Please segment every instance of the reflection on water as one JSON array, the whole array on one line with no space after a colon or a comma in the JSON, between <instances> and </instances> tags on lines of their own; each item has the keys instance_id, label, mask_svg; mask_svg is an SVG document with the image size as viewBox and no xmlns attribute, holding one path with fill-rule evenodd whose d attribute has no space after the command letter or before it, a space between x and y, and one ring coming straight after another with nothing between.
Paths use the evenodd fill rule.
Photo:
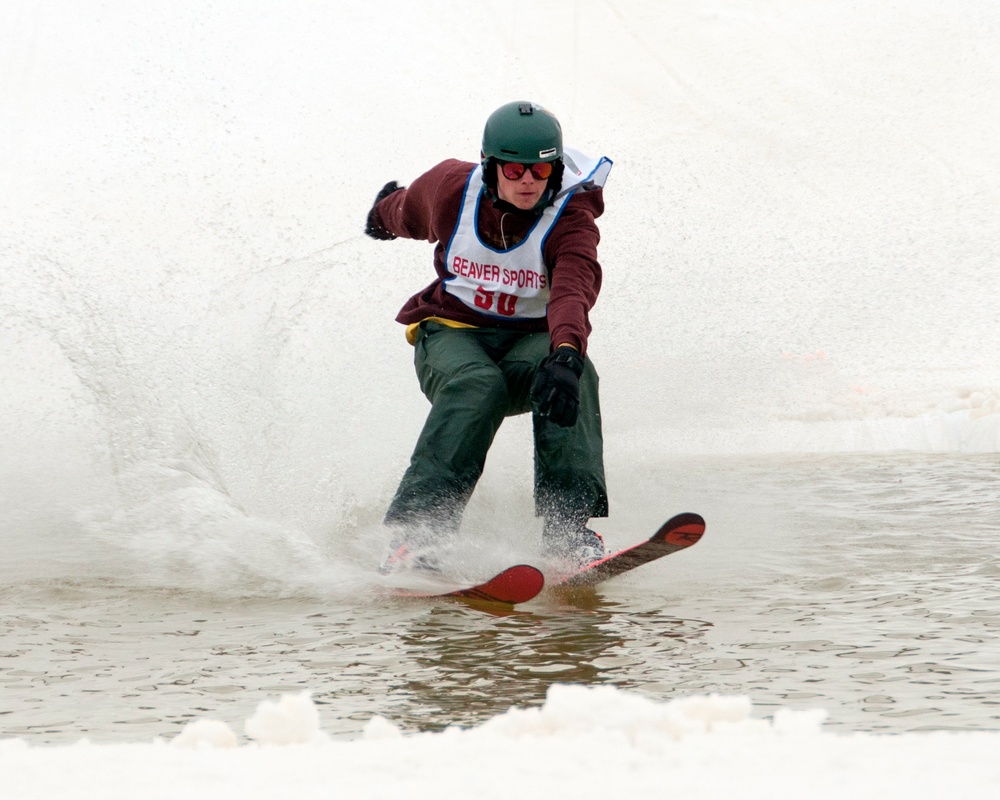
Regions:
<instances>
[{"instance_id":1,"label":"reflection on water","mask_svg":"<svg viewBox=\"0 0 1000 800\"><path fill-rule=\"evenodd\" d=\"M267 694L308 688L323 711L325 729L332 733L357 733L371 716L379 713L412 730L438 730L452 724L472 726L511 707L539 705L554 681L593 684L610 681L622 686L668 685L705 646L699 642L707 623L681 620L660 612L630 610L610 601L597 608L543 606L535 612L496 615L462 603L396 600L381 608L318 610L315 604L292 601L201 606L208 598L171 595L148 596L140 606L128 591L88 588L61 591L59 601L43 592L33 604L20 597L21 613L2 616L4 639L0 680L6 707L0 718L0 733L59 741L86 735L97 740L172 735L195 716L217 716L237 726Z\"/></svg>"},{"instance_id":2,"label":"reflection on water","mask_svg":"<svg viewBox=\"0 0 1000 800\"><path fill-rule=\"evenodd\" d=\"M708 535L698 547L594 591L567 595L551 591L514 613L491 613L459 603L362 597L354 604L315 598L239 600L89 582L5 587L0 596L0 736L22 736L37 742L136 740L173 735L192 718L211 716L239 727L263 698L285 691L312 690L327 732L354 736L375 713L416 731L479 723L511 707L538 705L553 682L608 683L662 699L709 692L749 695L760 717L779 707L828 709L834 730L1000 729L1000 569L996 557L998 477L994 457L902 455L703 461L677 468L672 486L686 507L710 508Z\"/></svg>"},{"instance_id":3,"label":"reflection on water","mask_svg":"<svg viewBox=\"0 0 1000 800\"><path fill-rule=\"evenodd\" d=\"M669 668L673 654L683 651L686 639L697 639L701 626L659 614L619 615L614 603L588 611L549 609L541 613L526 613L498 621L476 616L476 610L441 606L420 617L399 634L401 647L415 655L412 666L403 671L390 699L401 706L391 717L401 724L424 729L439 729L449 724L472 725L511 707L541 704L549 686L554 682L593 684L607 682L612 674L627 673L648 659ZM659 642L655 652L627 646L628 628L638 624L658 632Z\"/></svg>"}]
</instances>

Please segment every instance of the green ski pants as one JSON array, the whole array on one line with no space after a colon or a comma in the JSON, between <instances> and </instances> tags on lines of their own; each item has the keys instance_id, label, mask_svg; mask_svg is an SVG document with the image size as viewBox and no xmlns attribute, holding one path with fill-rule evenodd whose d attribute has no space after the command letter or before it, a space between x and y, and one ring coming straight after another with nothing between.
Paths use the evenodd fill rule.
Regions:
<instances>
[{"instance_id":1,"label":"green ski pants","mask_svg":"<svg viewBox=\"0 0 1000 800\"><path fill-rule=\"evenodd\" d=\"M549 353L549 333L524 333L482 328L453 328L426 320L419 328L415 344L415 368L422 390L432 405L406 471L384 520L388 524L423 526L443 532L457 530L466 505L484 469L488 451L504 418L532 411L530 391L536 368ZM536 414L533 418L535 510L537 515L581 522L608 514L597 373L588 357L580 383L580 412L575 426L563 428Z\"/></svg>"}]
</instances>

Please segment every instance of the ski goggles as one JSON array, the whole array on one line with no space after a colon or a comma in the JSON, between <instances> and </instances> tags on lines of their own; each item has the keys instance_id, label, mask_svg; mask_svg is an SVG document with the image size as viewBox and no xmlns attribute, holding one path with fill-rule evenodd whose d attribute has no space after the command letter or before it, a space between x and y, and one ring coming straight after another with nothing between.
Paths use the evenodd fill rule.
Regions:
<instances>
[{"instance_id":1,"label":"ski goggles","mask_svg":"<svg viewBox=\"0 0 1000 800\"><path fill-rule=\"evenodd\" d=\"M509 180L520 180L524 174L526 170L530 170L533 177L537 180L547 180L553 173L553 162L543 162L528 164L513 162L500 162L502 174Z\"/></svg>"}]
</instances>

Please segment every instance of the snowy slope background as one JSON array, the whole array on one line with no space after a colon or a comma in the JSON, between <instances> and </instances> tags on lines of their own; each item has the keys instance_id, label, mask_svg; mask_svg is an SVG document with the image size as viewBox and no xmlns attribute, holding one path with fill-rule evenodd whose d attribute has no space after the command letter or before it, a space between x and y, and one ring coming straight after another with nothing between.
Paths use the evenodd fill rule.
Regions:
<instances>
[{"instance_id":1,"label":"snowy slope background","mask_svg":"<svg viewBox=\"0 0 1000 800\"><path fill-rule=\"evenodd\" d=\"M609 476L621 509L643 501L627 494L632 464L655 465L675 455L893 450L995 452L1000 446L1000 378L993 351L998 319L998 188L996 10L992 4L779 2L466 4L440 1L419 4L222 3L135 7L127 3L5 3L0 15L4 70L0 88L2 320L0 527L13 553L63 552L60 536L89 519L89 531L182 558L194 543L174 532L155 544L164 517L196 539L216 520L249 517L257 542L251 571L269 573L273 559L314 561L315 549L378 523L426 411L394 312L431 279L427 243L374 243L359 232L374 193L389 178L405 182L445 156L477 159L483 119L500 103L522 96L545 104L562 119L568 143L615 159L602 226L603 293L593 316L592 354L601 369ZM517 506L530 490L529 426L523 417L505 426L470 515ZM213 546L248 553L222 534ZM277 557L271 521L282 528Z\"/></svg>"},{"instance_id":2,"label":"snowy slope background","mask_svg":"<svg viewBox=\"0 0 1000 800\"><path fill-rule=\"evenodd\" d=\"M602 226L605 287L594 315L593 355L601 369L611 475L642 455L898 449L995 452L1000 446L1000 382L993 350L1000 306L998 189L996 9L992 3L797 2L468 4L434 1L419 4L213 3L136 7L127 3L6 3L1 13L4 75L0 91L2 311L4 447L0 515L33 499L39 510L116 485L148 498L161 470L188 469L254 516L295 520L311 530L351 513L375 517L393 488L426 410L394 312L431 278L427 243L369 241L359 230L375 192L389 178L406 182L442 157L476 158L484 116L509 98L530 97L555 111L574 146L615 159ZM523 489L526 422L514 420L490 463Z\"/></svg>"}]
</instances>

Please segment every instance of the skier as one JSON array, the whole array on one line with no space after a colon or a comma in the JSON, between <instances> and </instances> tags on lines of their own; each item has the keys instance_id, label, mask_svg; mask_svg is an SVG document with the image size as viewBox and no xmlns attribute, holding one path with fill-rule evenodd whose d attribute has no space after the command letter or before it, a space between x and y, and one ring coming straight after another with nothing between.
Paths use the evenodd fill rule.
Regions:
<instances>
[{"instance_id":1,"label":"skier","mask_svg":"<svg viewBox=\"0 0 1000 800\"><path fill-rule=\"evenodd\" d=\"M607 158L593 159L563 147L561 125L553 114L533 102L512 102L499 107L486 121L479 165L454 159L440 163L403 188L391 181L380 190L367 218L365 233L379 241L402 237L433 242L436 279L406 303L397 316L415 350L415 371L431 408L409 463L383 521L393 534L379 570L385 573L404 568L438 569L440 553L457 532L465 506L482 473L488 451L505 416L533 412L535 514L543 518L543 556L575 568L604 556L602 537L587 527L590 518L608 516L597 372L587 355L589 312L599 295L602 273L597 257L599 233L595 220L604 210L602 187L612 164Z\"/></svg>"}]
</instances>

